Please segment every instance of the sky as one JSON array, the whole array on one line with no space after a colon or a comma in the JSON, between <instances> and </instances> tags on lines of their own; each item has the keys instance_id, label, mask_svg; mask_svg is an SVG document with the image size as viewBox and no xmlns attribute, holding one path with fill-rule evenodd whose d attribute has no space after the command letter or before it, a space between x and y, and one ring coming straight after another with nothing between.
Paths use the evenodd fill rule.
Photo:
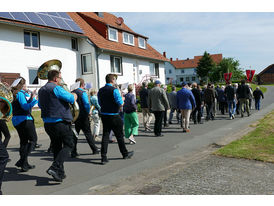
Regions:
<instances>
[{"instance_id":1,"label":"sky","mask_svg":"<svg viewBox=\"0 0 274 206\"><path fill-rule=\"evenodd\" d=\"M274 63L274 12L193 12L112 12L118 17L123 17L124 23L137 33L149 37L148 43L158 51L162 53L166 51L167 58L179 59L194 58L194 56L202 55L206 51L211 54L223 53L223 58L233 58L239 61L241 69L255 69L257 73Z\"/></svg>"},{"instance_id":2,"label":"sky","mask_svg":"<svg viewBox=\"0 0 274 206\"><path fill-rule=\"evenodd\" d=\"M4 1L1 5L0 11L48 11L73 12L78 11L92 12L99 11L112 13L118 17L123 17L125 24L129 26L132 30L149 38L148 43L161 53L166 52L167 58L179 59L194 58L194 56L202 55L206 51L211 54L222 53L224 58L233 58L239 61L241 69L255 69L257 73L274 63L274 5L271 0L251 0L247 1L243 0L183 0L140 0L136 1L122 0L103 0L99 1L85 0L70 1L64 0L55 0L39 1L39 5L36 0L10 0Z\"/></svg>"}]
</instances>

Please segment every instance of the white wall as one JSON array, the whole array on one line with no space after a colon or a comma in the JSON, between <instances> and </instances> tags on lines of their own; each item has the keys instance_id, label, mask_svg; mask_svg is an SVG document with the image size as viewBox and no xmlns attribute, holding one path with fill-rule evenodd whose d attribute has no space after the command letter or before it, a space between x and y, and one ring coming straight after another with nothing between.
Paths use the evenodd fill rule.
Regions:
<instances>
[{"instance_id":1,"label":"white wall","mask_svg":"<svg viewBox=\"0 0 274 206\"><path fill-rule=\"evenodd\" d=\"M77 68L79 64L78 52L71 50L71 37L69 36L41 31L37 31L40 33L40 50L28 49L24 49L24 28L8 25L0 24L0 67L0 72L11 73L20 73L26 80L29 84L29 79L28 68L39 68L41 64L51 59L59 59L62 63L62 70L61 70L64 81L69 85L75 81ZM41 81L39 85L43 85L46 81Z\"/></svg>"},{"instance_id":2,"label":"white wall","mask_svg":"<svg viewBox=\"0 0 274 206\"><path fill-rule=\"evenodd\" d=\"M138 84L143 78L146 74L150 74L149 63L151 62L148 60L138 59L129 57L125 57L120 55L113 55L122 57L122 61L123 73L122 75L118 76L117 83L120 84L127 83L131 84L135 83ZM105 76L110 73L111 73L110 54L104 53L103 53L99 55L98 60L99 74L99 78L100 88L104 86L105 84ZM159 78L162 83L165 83L165 75L164 71L165 71L164 63L159 63L159 72L160 78Z\"/></svg>"}]
</instances>

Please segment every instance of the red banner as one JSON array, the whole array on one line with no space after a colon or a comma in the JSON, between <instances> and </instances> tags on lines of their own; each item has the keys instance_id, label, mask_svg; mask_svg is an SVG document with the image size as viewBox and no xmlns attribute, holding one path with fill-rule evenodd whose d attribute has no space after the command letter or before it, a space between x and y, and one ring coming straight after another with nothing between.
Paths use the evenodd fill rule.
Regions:
<instances>
[{"instance_id":1,"label":"red banner","mask_svg":"<svg viewBox=\"0 0 274 206\"><path fill-rule=\"evenodd\" d=\"M251 82L254 76L255 72L255 70L246 70L246 72L247 82Z\"/></svg>"},{"instance_id":2,"label":"red banner","mask_svg":"<svg viewBox=\"0 0 274 206\"><path fill-rule=\"evenodd\" d=\"M228 73L224 73L224 78L227 84L229 82L232 76L232 72Z\"/></svg>"}]
</instances>

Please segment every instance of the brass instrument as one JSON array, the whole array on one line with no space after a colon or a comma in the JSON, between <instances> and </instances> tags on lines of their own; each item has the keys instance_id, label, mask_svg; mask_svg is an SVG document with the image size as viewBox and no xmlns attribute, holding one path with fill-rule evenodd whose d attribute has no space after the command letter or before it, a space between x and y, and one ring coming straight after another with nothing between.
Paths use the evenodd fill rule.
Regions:
<instances>
[{"instance_id":1,"label":"brass instrument","mask_svg":"<svg viewBox=\"0 0 274 206\"><path fill-rule=\"evenodd\" d=\"M11 104L13 100L13 95L9 88L7 86L0 82L0 117L1 121L3 119L9 121L12 117L12 104Z\"/></svg>"},{"instance_id":2,"label":"brass instrument","mask_svg":"<svg viewBox=\"0 0 274 206\"><path fill-rule=\"evenodd\" d=\"M48 79L48 71L53 70L61 71L62 64L60 60L54 59L46 62L41 65L38 70L37 73L38 78L42 79L43 80ZM70 109L73 117L73 121L74 123L77 119L79 115L79 106L77 102L76 101L72 104L68 104L70 105ZM65 84L62 78L61 81L60 86L62 86L66 91L70 92L70 90L68 88L66 82Z\"/></svg>"}]
</instances>

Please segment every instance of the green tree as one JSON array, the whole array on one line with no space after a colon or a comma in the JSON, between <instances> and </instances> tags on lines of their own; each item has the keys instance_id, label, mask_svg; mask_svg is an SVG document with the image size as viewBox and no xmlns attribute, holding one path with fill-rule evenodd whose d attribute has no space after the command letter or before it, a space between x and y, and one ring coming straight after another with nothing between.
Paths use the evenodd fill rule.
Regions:
<instances>
[{"instance_id":1,"label":"green tree","mask_svg":"<svg viewBox=\"0 0 274 206\"><path fill-rule=\"evenodd\" d=\"M200 78L203 82L204 81L208 82L208 78L210 74L210 70L211 72L215 67L216 66L210 55L210 54L205 51L203 57L199 60L197 68L197 74Z\"/></svg>"},{"instance_id":2,"label":"green tree","mask_svg":"<svg viewBox=\"0 0 274 206\"><path fill-rule=\"evenodd\" d=\"M227 73L232 72L232 79L237 80L238 80L244 77L244 72L243 70L239 68L239 64L240 65L238 60L234 60L234 58L223 58L221 62L218 65L219 71L221 74L221 78L218 80L224 80L224 73Z\"/></svg>"}]
</instances>

